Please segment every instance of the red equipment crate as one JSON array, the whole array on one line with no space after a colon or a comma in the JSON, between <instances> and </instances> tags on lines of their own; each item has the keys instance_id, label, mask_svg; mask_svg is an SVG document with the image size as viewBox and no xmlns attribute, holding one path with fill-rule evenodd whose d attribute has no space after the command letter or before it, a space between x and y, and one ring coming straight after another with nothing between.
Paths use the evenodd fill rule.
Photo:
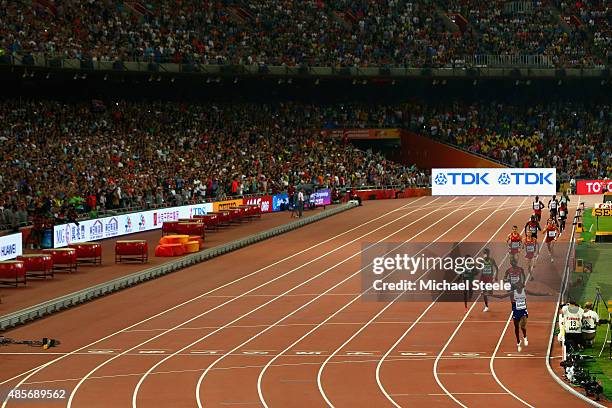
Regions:
<instances>
[{"instance_id":1,"label":"red equipment crate","mask_svg":"<svg viewBox=\"0 0 612 408\"><path fill-rule=\"evenodd\" d=\"M115 263L118 263L126 261L135 261L139 262L144 263L148 261L148 244L146 240L124 240L120 241L117 241L115 245Z\"/></svg>"},{"instance_id":2,"label":"red equipment crate","mask_svg":"<svg viewBox=\"0 0 612 408\"><path fill-rule=\"evenodd\" d=\"M23 261L12 260L0 262L0 284L9 286L13 286L17 287L21 283L26 284L26 270Z\"/></svg>"},{"instance_id":3,"label":"red equipment crate","mask_svg":"<svg viewBox=\"0 0 612 408\"><path fill-rule=\"evenodd\" d=\"M54 272L61 271L66 271L70 273L77 271L77 263L76 250L73 248L56 248L54 249L46 249L42 251L43 254L47 254L51 255L53 263L53 268Z\"/></svg>"},{"instance_id":4,"label":"red equipment crate","mask_svg":"<svg viewBox=\"0 0 612 408\"><path fill-rule=\"evenodd\" d=\"M76 250L77 262L80 264L87 264L100 265L102 258L102 246L100 243L92 242L88 242L84 243L80 243L70 244L68 248L73 248Z\"/></svg>"},{"instance_id":5,"label":"red equipment crate","mask_svg":"<svg viewBox=\"0 0 612 408\"><path fill-rule=\"evenodd\" d=\"M38 278L38 277L45 278L49 276L52 277L54 276L53 267L53 260L51 254L27 254L17 257L17 260L23 262L25 267L27 277L31 277Z\"/></svg>"}]
</instances>

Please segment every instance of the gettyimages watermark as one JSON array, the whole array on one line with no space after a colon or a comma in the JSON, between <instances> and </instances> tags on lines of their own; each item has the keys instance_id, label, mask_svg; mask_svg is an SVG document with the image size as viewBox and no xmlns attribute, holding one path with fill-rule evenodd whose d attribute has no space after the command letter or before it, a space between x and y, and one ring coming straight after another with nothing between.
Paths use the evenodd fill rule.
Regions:
<instances>
[{"instance_id":1,"label":"gettyimages watermark","mask_svg":"<svg viewBox=\"0 0 612 408\"><path fill-rule=\"evenodd\" d=\"M513 285L518 280L526 281L537 289L536 296L531 300L549 300L557 294L562 280L563 265L550 262L548 254L544 257L545 261L536 256L530 259L520 250L511 252L507 244L498 242L494 243L474 242L464 243L443 242L439 243L364 243L362 247L362 298L367 301L428 301L435 300L443 302L465 301L467 295L483 293L501 295L514 289Z\"/></svg>"}]
</instances>

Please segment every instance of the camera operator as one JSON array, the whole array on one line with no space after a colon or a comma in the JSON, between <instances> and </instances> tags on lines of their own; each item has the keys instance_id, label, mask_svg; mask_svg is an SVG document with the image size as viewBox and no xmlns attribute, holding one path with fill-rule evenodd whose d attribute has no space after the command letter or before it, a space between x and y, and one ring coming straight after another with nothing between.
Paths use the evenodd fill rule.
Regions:
<instances>
[{"instance_id":1,"label":"camera operator","mask_svg":"<svg viewBox=\"0 0 612 408\"><path fill-rule=\"evenodd\" d=\"M584 311L575 300L570 300L568 304L564 305L561 309L559 318L560 340L564 341L568 351L576 351L580 349L582 345L582 323Z\"/></svg>"},{"instance_id":2,"label":"camera operator","mask_svg":"<svg viewBox=\"0 0 612 408\"><path fill-rule=\"evenodd\" d=\"M585 345L592 346L594 339L596 335L596 329L599 322L599 317L597 313L593 310L593 305L590 301L584 304L584 311L582 319L582 335Z\"/></svg>"}]
</instances>

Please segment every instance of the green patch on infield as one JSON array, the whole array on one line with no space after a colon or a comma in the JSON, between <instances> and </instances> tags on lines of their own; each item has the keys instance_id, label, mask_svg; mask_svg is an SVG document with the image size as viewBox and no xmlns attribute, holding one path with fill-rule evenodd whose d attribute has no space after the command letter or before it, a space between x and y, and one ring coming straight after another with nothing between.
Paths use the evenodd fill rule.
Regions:
<instances>
[{"instance_id":1,"label":"green patch on infield","mask_svg":"<svg viewBox=\"0 0 612 408\"><path fill-rule=\"evenodd\" d=\"M612 301L612 244L607 243L591 243L585 239L584 243L576 244L575 260L582 260L583 272L572 271L568 293L569 297L575 299L582 305L588 301L594 302L597 288L600 290L605 301ZM585 349L583 353L596 357L593 361L587 362L586 368L595 376L602 381L606 398L612 401L612 360L609 358L610 354L608 341L612 338L612 333L608 332L606 341L607 325L600 325L598 329L593 347ZM596 311L601 319L608 319L607 305L600 303ZM586 226L586 211L584 221Z\"/></svg>"},{"instance_id":2,"label":"green patch on infield","mask_svg":"<svg viewBox=\"0 0 612 408\"><path fill-rule=\"evenodd\" d=\"M590 243L592 239L594 239L597 231L612 232L612 217L593 217L592 212L592 208L588 208L583 211L582 219L583 225L583 231L581 234L581 238L583 238L585 243Z\"/></svg>"}]
</instances>

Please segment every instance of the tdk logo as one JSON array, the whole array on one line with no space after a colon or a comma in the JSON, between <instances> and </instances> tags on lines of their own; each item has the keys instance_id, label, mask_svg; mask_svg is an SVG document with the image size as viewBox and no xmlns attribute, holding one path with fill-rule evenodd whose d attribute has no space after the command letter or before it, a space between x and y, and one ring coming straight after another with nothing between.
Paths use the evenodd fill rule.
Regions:
<instances>
[{"instance_id":1,"label":"tdk logo","mask_svg":"<svg viewBox=\"0 0 612 408\"><path fill-rule=\"evenodd\" d=\"M544 184L553 185L553 183L550 179L553 175L553 173L533 172L525 172L523 173L510 173L510 175L514 176L514 180L515 184L536 185L540 185Z\"/></svg>"},{"instance_id":2,"label":"tdk logo","mask_svg":"<svg viewBox=\"0 0 612 408\"><path fill-rule=\"evenodd\" d=\"M456 172L454 173L447 173L447 176L450 177L450 183L453 185L461 184L462 185L477 185L481 184L488 185L489 183L487 179L488 173L484 173ZM447 183L447 177L442 174L437 175L435 181L438 185L443 185ZM442 176L439 180L439 176Z\"/></svg>"},{"instance_id":3,"label":"tdk logo","mask_svg":"<svg viewBox=\"0 0 612 408\"><path fill-rule=\"evenodd\" d=\"M554 173L534 172L513 172L509 173L502 173L492 182L503 186L512 184L517 185L553 185L551 179ZM452 185L490 185L490 172L450 172L448 173L438 173L433 180L436 185L445 185L449 183Z\"/></svg>"},{"instance_id":4,"label":"tdk logo","mask_svg":"<svg viewBox=\"0 0 612 408\"><path fill-rule=\"evenodd\" d=\"M492 168L448 168L432 169L431 187L433 196L501 196L516 195L520 196L531 195L545 196L556 193L556 169L552 168Z\"/></svg>"}]
</instances>

